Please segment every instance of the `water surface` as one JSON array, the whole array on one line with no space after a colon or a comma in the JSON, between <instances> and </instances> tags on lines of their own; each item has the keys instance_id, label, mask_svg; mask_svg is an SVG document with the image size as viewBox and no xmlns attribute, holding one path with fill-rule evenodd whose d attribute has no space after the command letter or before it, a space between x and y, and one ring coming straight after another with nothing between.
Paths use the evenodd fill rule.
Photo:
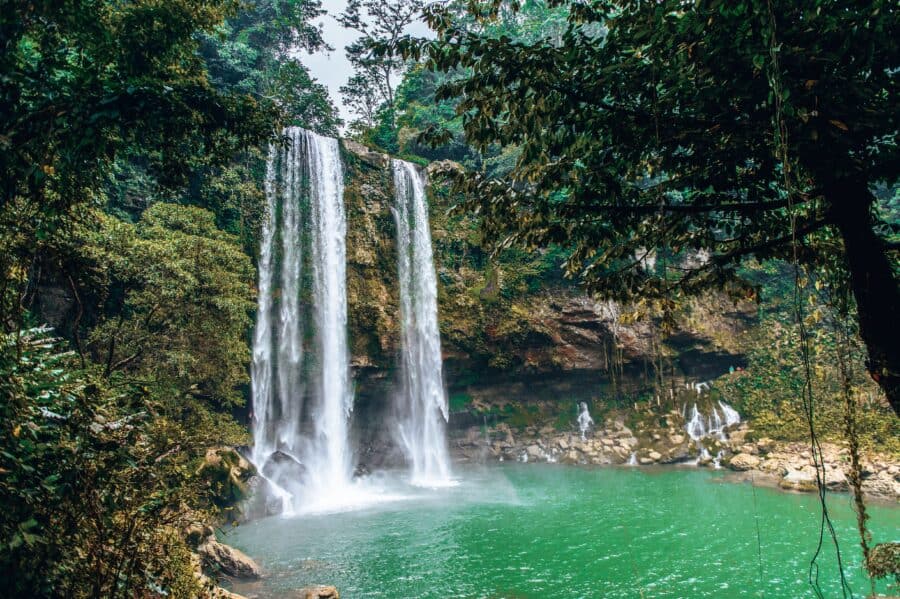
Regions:
<instances>
[{"instance_id":1,"label":"water surface","mask_svg":"<svg viewBox=\"0 0 900 599\"><path fill-rule=\"evenodd\" d=\"M291 518L275 517L243 525L224 539L257 559L269 574L264 581L235 589L264 598L276 598L309 584L335 584L344 599L369 597L420 598L675 597L814 597L808 581L809 562L819 534L818 498L725 481L724 473L697 469L589 468L529 464L507 465L458 472L459 486L436 490L394 489L394 500L351 512ZM829 505L841 544L846 572L855 596L865 596L869 588L860 568L861 557L849 495L830 495ZM900 540L900 508L873 505L871 525L876 541ZM819 581L825 597L841 596L833 545L826 544L819 560Z\"/></svg>"}]
</instances>

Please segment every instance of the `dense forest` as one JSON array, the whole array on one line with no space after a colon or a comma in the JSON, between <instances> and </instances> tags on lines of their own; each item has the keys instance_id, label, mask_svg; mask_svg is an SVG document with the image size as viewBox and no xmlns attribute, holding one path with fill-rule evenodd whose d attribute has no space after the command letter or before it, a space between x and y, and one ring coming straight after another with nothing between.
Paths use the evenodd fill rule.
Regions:
<instances>
[{"instance_id":1,"label":"dense forest","mask_svg":"<svg viewBox=\"0 0 900 599\"><path fill-rule=\"evenodd\" d=\"M586 0L464 1L348 0L338 12L320 0L91 0L3 0L0 15L0 274L0 595L11 597L240 597L218 586L229 573L198 549L215 527L241 521L262 464L250 464L254 425L254 327L259 315L267 224L274 220L272 157L292 146L285 133L295 127L341 141L347 226L348 336L355 384L354 429L367 449L381 443L384 421L376 417L396 373L406 299L396 294L396 208L390 206L391 156L427 171L431 245L451 430L543 437L579 430L588 407L597 425L646 431L631 458L664 463L658 435L673 437L673 420L705 389L714 413L726 398L750 429L745 442L801 445L814 471L809 487L820 498L825 531L830 443L840 448L857 534L841 548L861 552L867 579L900 583L900 544L867 531L867 495L876 479L900 489L900 123L900 16L894 2L702 0L695 3ZM580 394L552 386L539 401L494 396L488 384L534 387L573 375L602 377L604 392ZM304 65L307 55L344 52L353 71L336 98ZM328 17L357 37L347 48L333 48L320 23ZM721 369L694 376L688 360L697 353L725 360ZM758 452L721 446L738 471L741 456ZM313 305L314 293L300 290L299 303ZM428 25L428 36L411 35L410 27ZM355 116L343 123L336 101Z\"/></svg>"}]
</instances>

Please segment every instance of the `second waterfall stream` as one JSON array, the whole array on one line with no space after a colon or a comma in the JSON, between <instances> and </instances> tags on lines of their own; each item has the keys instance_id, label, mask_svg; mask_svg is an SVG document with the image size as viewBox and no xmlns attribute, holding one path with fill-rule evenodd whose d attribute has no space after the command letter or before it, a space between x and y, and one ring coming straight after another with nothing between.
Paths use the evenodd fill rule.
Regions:
<instances>
[{"instance_id":1,"label":"second waterfall stream","mask_svg":"<svg viewBox=\"0 0 900 599\"><path fill-rule=\"evenodd\" d=\"M410 464L412 484L423 486L442 486L452 483L444 424L448 418L448 405L443 383L441 347L438 320L436 271L434 264L424 176L410 163L394 159L392 165L395 196L393 211L397 228L398 268L402 330L402 383L397 402L397 436Z\"/></svg>"}]
</instances>

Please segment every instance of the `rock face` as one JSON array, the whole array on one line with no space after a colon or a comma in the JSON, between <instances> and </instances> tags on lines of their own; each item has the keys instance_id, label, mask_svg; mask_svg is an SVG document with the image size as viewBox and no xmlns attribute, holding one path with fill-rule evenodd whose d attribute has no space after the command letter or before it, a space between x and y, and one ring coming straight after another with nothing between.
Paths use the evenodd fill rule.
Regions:
<instances>
[{"instance_id":1,"label":"rock face","mask_svg":"<svg viewBox=\"0 0 900 599\"><path fill-rule=\"evenodd\" d=\"M642 365L652 353L654 335L648 322L622 322L619 305L609 302L598 302L575 285L560 280L558 262L535 255L487 257L488 250L473 232L477 223L472 216L447 212L457 201L444 175L462 172L460 165L450 161L438 161L425 168L429 178L430 219L435 263L438 277L438 299L442 347L447 373L502 372L506 374L608 371L613 352L626 363ZM360 403L381 398L390 390L400 339L396 230L392 209L394 202L390 157L351 140L343 140L346 176L348 313L352 358Z\"/></svg>"},{"instance_id":2,"label":"rock face","mask_svg":"<svg viewBox=\"0 0 900 599\"><path fill-rule=\"evenodd\" d=\"M219 542L213 538L208 538L197 550L203 560L204 566L213 571L237 578L259 578L263 575L260 567L248 556L239 550Z\"/></svg>"},{"instance_id":3,"label":"rock face","mask_svg":"<svg viewBox=\"0 0 900 599\"><path fill-rule=\"evenodd\" d=\"M389 164L389 157L386 155L373 150L355 141L348 139L341 140L345 150L371 166L378 168L386 168Z\"/></svg>"}]
</instances>

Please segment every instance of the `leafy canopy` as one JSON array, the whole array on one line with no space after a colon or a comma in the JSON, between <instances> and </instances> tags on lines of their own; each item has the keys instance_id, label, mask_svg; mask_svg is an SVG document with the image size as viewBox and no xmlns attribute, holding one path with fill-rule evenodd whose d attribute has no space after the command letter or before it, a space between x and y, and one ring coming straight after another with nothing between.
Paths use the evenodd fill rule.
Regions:
<instances>
[{"instance_id":1,"label":"leafy canopy","mask_svg":"<svg viewBox=\"0 0 900 599\"><path fill-rule=\"evenodd\" d=\"M773 3L760 0L681 2L602 1L551 2L569 8L563 35L526 41L486 35L456 18L452 10L440 6L430 9L427 20L438 36L435 40L404 40L397 44L411 57L424 56L428 68L463 75L445 82L435 96L439 100L455 99L467 141L483 153L495 146L517 148L517 162L507 175L468 174L459 182L468 195L467 207L480 213L486 235L500 246L519 244L530 248L558 244L568 249L566 269L594 291L625 301L640 296L673 297L719 285L751 298L757 292L737 276L737 268L746 257L799 259L805 265L845 270L856 299L861 333L869 349L870 372L882 384L895 407L900 406L900 336L893 312L899 302L895 250L881 234L898 224L881 222L870 187L898 182L898 74L900 70L900 21L895 3L878 1L863 6L838 0ZM485 3L468 3L481 20L494 18L507 3L496 1L479 12ZM450 134L432 129L433 142L448 140Z\"/></svg>"}]
</instances>

